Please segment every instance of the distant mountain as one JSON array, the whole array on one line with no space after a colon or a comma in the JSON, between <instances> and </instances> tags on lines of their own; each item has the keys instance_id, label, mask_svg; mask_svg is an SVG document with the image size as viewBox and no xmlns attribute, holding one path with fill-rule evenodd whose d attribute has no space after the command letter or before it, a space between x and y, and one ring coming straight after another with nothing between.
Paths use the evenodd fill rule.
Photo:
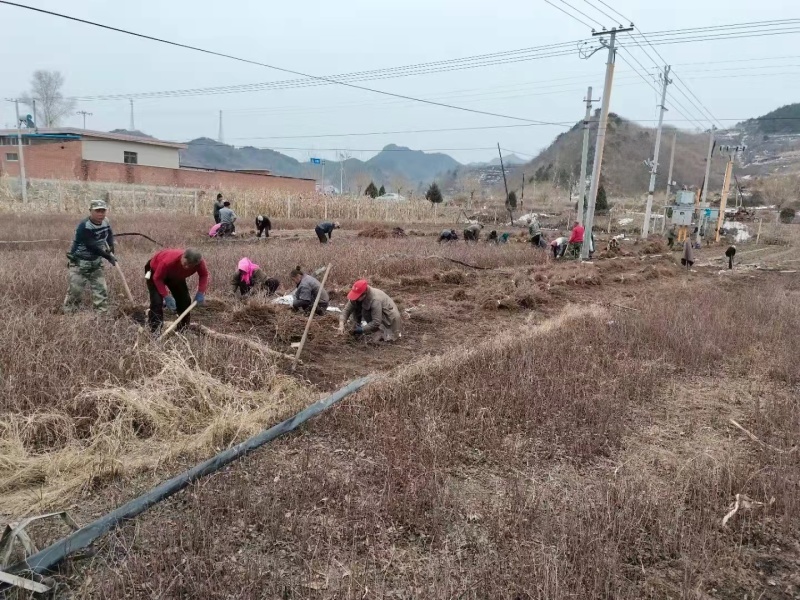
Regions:
<instances>
[{"instance_id":1,"label":"distant mountain","mask_svg":"<svg viewBox=\"0 0 800 600\"><path fill-rule=\"evenodd\" d=\"M514 154L508 155L503 155L503 164L506 166L522 165L527 163L528 161ZM499 156L488 163L488 164L494 166L500 166L501 162Z\"/></svg>"},{"instance_id":2,"label":"distant mountain","mask_svg":"<svg viewBox=\"0 0 800 600\"><path fill-rule=\"evenodd\" d=\"M425 152L390 144L375 156L366 161L350 158L343 163L348 180L357 181L352 187L365 187L362 181L371 179L377 186L384 185L387 189L401 185L413 189L428 183L441 173L455 170L462 165L447 154ZM236 148L209 138L198 138L188 142L188 147L181 152L181 165L194 167L230 170L252 169L267 170L277 175L317 178L321 175L321 167L306 163L272 150L249 147ZM338 185L340 162L326 160L326 182Z\"/></svg>"},{"instance_id":3,"label":"distant mountain","mask_svg":"<svg viewBox=\"0 0 800 600\"><path fill-rule=\"evenodd\" d=\"M786 105L754 119L750 119L738 125L737 128L744 129L749 133L774 134L800 134L800 103Z\"/></svg>"}]
</instances>

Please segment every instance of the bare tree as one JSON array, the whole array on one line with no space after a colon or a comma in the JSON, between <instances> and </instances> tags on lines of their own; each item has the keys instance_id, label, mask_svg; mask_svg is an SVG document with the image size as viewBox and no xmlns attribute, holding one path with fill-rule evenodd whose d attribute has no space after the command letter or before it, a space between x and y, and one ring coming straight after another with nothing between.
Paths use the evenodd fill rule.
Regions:
<instances>
[{"instance_id":1,"label":"bare tree","mask_svg":"<svg viewBox=\"0 0 800 600\"><path fill-rule=\"evenodd\" d=\"M352 175L351 180L355 183L357 187L357 191L356 196L359 198L368 185L372 180L371 176L363 171L360 171Z\"/></svg>"},{"instance_id":2,"label":"bare tree","mask_svg":"<svg viewBox=\"0 0 800 600\"><path fill-rule=\"evenodd\" d=\"M402 195L402 191L405 189L407 190L410 186L407 179L401 175L394 175L390 181L390 188L393 188L397 194Z\"/></svg>"},{"instance_id":3,"label":"bare tree","mask_svg":"<svg viewBox=\"0 0 800 600\"><path fill-rule=\"evenodd\" d=\"M64 117L72 112L76 106L74 100L64 97L62 90L64 83L64 76L59 71L36 70L32 76L30 92L23 95L20 100L25 104L32 107L35 100L37 111L42 118L44 127L56 127Z\"/></svg>"}]
</instances>

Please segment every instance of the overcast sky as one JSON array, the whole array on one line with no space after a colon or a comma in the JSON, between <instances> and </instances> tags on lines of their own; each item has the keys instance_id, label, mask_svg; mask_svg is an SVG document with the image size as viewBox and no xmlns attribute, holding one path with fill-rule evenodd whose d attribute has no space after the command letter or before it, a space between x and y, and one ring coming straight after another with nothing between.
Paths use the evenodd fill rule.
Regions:
<instances>
[{"instance_id":1,"label":"overcast sky","mask_svg":"<svg viewBox=\"0 0 800 600\"><path fill-rule=\"evenodd\" d=\"M109 0L20 0L32 6L312 74L328 75L451 59L589 38L589 29L541 0L406 0L392 3L361 0L287 2L186 0L121 2ZM404 101L361 90L329 85L303 88L135 101L135 125L139 130L164 139L184 141L201 136L218 137L218 110L224 110L224 138L226 143L274 148L303 160L311 156L336 157L336 149L348 149L353 157L366 159L389 142L425 150L442 149L462 162L492 159L495 145L534 156L565 128L550 125L465 131L334 137L313 137L331 134L511 125L521 122ZM90 96L245 84L292 79L293 75L141 39L0 4L7 58L2 66L2 98L26 92L34 69L60 70L65 75L67 96ZM373 88L521 118L554 122L573 122L582 118L585 87L594 85L596 99L601 96L606 51L582 61L576 49L567 56L358 83ZM715 117L727 124L800 100L800 34L656 46L660 53ZM675 0L653 4L637 0L605 0L644 32L800 17L797 0ZM611 110L645 124L657 117L657 95L622 60L618 60ZM125 100L81 101L76 109L90 111L87 128L103 130L129 127L129 103ZM582 0L567 1L608 26L616 25ZM644 66L655 72L655 65L639 48L619 36ZM14 105L3 101L0 125L14 125ZM700 119L700 112L676 91L690 118ZM693 127L672 109L667 118L680 127ZM64 125L81 126L81 117L74 115ZM609 13L597 0L591 2Z\"/></svg>"}]
</instances>

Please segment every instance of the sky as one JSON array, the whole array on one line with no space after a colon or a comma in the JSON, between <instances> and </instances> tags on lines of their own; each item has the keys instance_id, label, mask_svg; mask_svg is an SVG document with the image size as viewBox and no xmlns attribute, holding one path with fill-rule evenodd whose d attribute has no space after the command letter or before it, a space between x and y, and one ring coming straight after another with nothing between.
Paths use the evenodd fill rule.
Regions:
<instances>
[{"instance_id":1,"label":"sky","mask_svg":"<svg viewBox=\"0 0 800 600\"><path fill-rule=\"evenodd\" d=\"M632 21L642 33L800 17L797 0L672 1L659 3L625 0L550 0L587 24L580 23L543 0L506 0L500 4L483 0L406 0L392 3L361 0L287 2L186 0L121 2L110 0L19 0L23 4L304 73L323 76L441 61L575 41L559 56L360 82L356 85L499 115L492 116L425 104L338 85L322 85L231 93L134 100L135 128L162 139L184 141L202 136L218 138L219 111L223 110L224 142L275 149L303 161L313 157L335 159L341 152L364 161L389 143L425 150L441 150L464 163L494 159L497 145L531 159L569 125L584 118L586 86L594 86L594 99L602 97L607 52L603 49L584 61L579 55L577 40L590 40L590 17L609 28L616 25L608 5ZM1 67L0 99L13 98L26 92L34 69L58 70L65 76L65 95L78 98L261 83L297 79L297 75L133 37L0 3L5 49L19 49ZM800 99L800 23L793 34L649 46L621 35L610 110L645 125L654 125L658 116L657 71L667 60L680 79L671 85L666 121L684 129L708 129L712 117L727 126ZM123 99L78 100L76 110L88 110L87 128L100 130L129 127L130 103ZM15 121L13 102L0 102L0 125L11 127ZM82 127L82 117L76 114L64 120L63 126ZM427 132L420 130L482 127L487 129ZM655 87L651 87L625 63L626 59ZM381 135L341 135L377 132Z\"/></svg>"}]
</instances>

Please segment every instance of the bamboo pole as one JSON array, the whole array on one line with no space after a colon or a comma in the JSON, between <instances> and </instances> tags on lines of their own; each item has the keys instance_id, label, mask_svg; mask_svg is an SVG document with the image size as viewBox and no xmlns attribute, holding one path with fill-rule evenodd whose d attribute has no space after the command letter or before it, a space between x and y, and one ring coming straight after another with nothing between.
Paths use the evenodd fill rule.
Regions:
<instances>
[{"instance_id":1,"label":"bamboo pole","mask_svg":"<svg viewBox=\"0 0 800 600\"><path fill-rule=\"evenodd\" d=\"M296 354L292 366L292 371L294 371L299 361L300 356L306 342L308 333L314 316L324 287L332 266L330 262L328 265L310 313Z\"/></svg>"},{"instance_id":2,"label":"bamboo pole","mask_svg":"<svg viewBox=\"0 0 800 600\"><path fill-rule=\"evenodd\" d=\"M159 342L163 341L167 336L173 332L180 323L197 305L197 301L193 301L187 309L181 314L178 317L159 338Z\"/></svg>"},{"instance_id":3,"label":"bamboo pole","mask_svg":"<svg viewBox=\"0 0 800 600\"><path fill-rule=\"evenodd\" d=\"M127 297L131 304L135 304L135 301L127 282L123 272L118 262L114 265L120 277Z\"/></svg>"}]
</instances>

